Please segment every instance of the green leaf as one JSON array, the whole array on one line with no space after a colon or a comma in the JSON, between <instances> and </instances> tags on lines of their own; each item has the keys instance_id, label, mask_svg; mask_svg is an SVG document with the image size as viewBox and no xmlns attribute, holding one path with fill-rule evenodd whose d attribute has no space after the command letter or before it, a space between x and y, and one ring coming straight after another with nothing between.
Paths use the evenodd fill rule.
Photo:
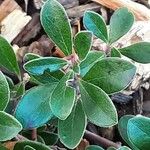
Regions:
<instances>
[{"instance_id":1,"label":"green leaf","mask_svg":"<svg viewBox=\"0 0 150 150\"><path fill-rule=\"evenodd\" d=\"M12 47L11 46L1 35L0 37L0 66L2 66L8 70L9 71L18 75L20 75L20 72L18 64L16 58L15 54Z\"/></svg>"},{"instance_id":2,"label":"green leaf","mask_svg":"<svg viewBox=\"0 0 150 150\"><path fill-rule=\"evenodd\" d=\"M0 145L0 150L9 150L1 144Z\"/></svg>"},{"instance_id":3,"label":"green leaf","mask_svg":"<svg viewBox=\"0 0 150 150\"><path fill-rule=\"evenodd\" d=\"M80 73L81 77L84 77L87 72L93 67L93 65L104 57L104 53L99 51L93 51L95 50L91 51L87 54L87 55L85 59L80 63Z\"/></svg>"},{"instance_id":4,"label":"green leaf","mask_svg":"<svg viewBox=\"0 0 150 150\"><path fill-rule=\"evenodd\" d=\"M42 131L44 132L39 132L38 135L40 135L43 139L46 145L52 145L56 144L56 143L58 140L58 135L54 133L46 131Z\"/></svg>"},{"instance_id":5,"label":"green leaf","mask_svg":"<svg viewBox=\"0 0 150 150\"><path fill-rule=\"evenodd\" d=\"M74 40L75 51L76 51L78 55L80 60L83 60L84 59L91 48L93 38L92 40L92 32L86 31L81 31L77 33Z\"/></svg>"},{"instance_id":6,"label":"green leaf","mask_svg":"<svg viewBox=\"0 0 150 150\"><path fill-rule=\"evenodd\" d=\"M33 141L35 142L31 141L19 141L21 142L17 142L15 145L13 150L25 150L23 149L27 146L29 146L37 150L51 150L49 147L41 143L37 142Z\"/></svg>"},{"instance_id":7,"label":"green leaf","mask_svg":"<svg viewBox=\"0 0 150 150\"><path fill-rule=\"evenodd\" d=\"M45 141L44 140L41 136L37 135L37 142L39 142L45 144Z\"/></svg>"},{"instance_id":8,"label":"green leaf","mask_svg":"<svg viewBox=\"0 0 150 150\"><path fill-rule=\"evenodd\" d=\"M1 71L0 72L0 110L4 110L6 108L10 98L10 93L9 86L5 77Z\"/></svg>"},{"instance_id":9,"label":"green leaf","mask_svg":"<svg viewBox=\"0 0 150 150\"><path fill-rule=\"evenodd\" d=\"M32 147L28 145L24 147L24 150L37 150Z\"/></svg>"},{"instance_id":10,"label":"green leaf","mask_svg":"<svg viewBox=\"0 0 150 150\"><path fill-rule=\"evenodd\" d=\"M61 71L59 70L54 72L44 71L45 72L41 75L32 75L31 78L31 82L33 82L39 84L47 84L58 83L61 78L63 77L64 73Z\"/></svg>"},{"instance_id":11,"label":"green leaf","mask_svg":"<svg viewBox=\"0 0 150 150\"><path fill-rule=\"evenodd\" d=\"M131 147L134 149L136 149L135 145L134 147L133 145L130 141L128 137L127 130L127 125L129 120L135 116L132 115L126 115L122 117L121 117L120 121L119 119L118 128L119 132L124 141Z\"/></svg>"},{"instance_id":12,"label":"green leaf","mask_svg":"<svg viewBox=\"0 0 150 150\"><path fill-rule=\"evenodd\" d=\"M41 57L41 56L38 55L33 53L27 53L26 55L25 53L24 60L25 62L33 60Z\"/></svg>"},{"instance_id":13,"label":"green leaf","mask_svg":"<svg viewBox=\"0 0 150 150\"><path fill-rule=\"evenodd\" d=\"M16 85L15 86L13 90L15 91L15 93L14 97L17 98L21 96L25 93L25 83L24 82L20 82Z\"/></svg>"},{"instance_id":14,"label":"green leaf","mask_svg":"<svg viewBox=\"0 0 150 150\"><path fill-rule=\"evenodd\" d=\"M115 107L112 102L108 95L101 89L98 87L94 85L81 80L80 83L81 100L82 100L84 110L89 120L96 125L102 127L107 127L115 125L118 121L117 114Z\"/></svg>"},{"instance_id":15,"label":"green leaf","mask_svg":"<svg viewBox=\"0 0 150 150\"><path fill-rule=\"evenodd\" d=\"M121 54L117 49L113 47L111 50L111 57L117 57L121 58Z\"/></svg>"},{"instance_id":16,"label":"green leaf","mask_svg":"<svg viewBox=\"0 0 150 150\"><path fill-rule=\"evenodd\" d=\"M80 74L80 68L79 63L75 63L77 64L74 64L72 69L74 72L75 73Z\"/></svg>"},{"instance_id":17,"label":"green leaf","mask_svg":"<svg viewBox=\"0 0 150 150\"><path fill-rule=\"evenodd\" d=\"M53 91L56 86L56 84L50 84L48 85L38 86L31 89L25 94L19 102L17 106L15 114L16 118L20 121L24 128L34 128L38 127L42 125L52 118L53 116L51 109L50 110L49 100Z\"/></svg>"},{"instance_id":18,"label":"green leaf","mask_svg":"<svg viewBox=\"0 0 150 150\"><path fill-rule=\"evenodd\" d=\"M65 75L64 76L60 81L54 90L51 97L50 103L51 109L54 115L59 118L59 119L64 120L68 117L72 110L74 104L75 98L75 89L71 88L73 87L67 86L67 82L73 75L72 71L71 71L69 72Z\"/></svg>"},{"instance_id":19,"label":"green leaf","mask_svg":"<svg viewBox=\"0 0 150 150\"><path fill-rule=\"evenodd\" d=\"M126 8L119 8L121 9L116 10L112 16L110 20L110 29L109 38L109 42L112 43L116 41L128 32L131 28L134 22L134 17L132 13Z\"/></svg>"},{"instance_id":20,"label":"green leaf","mask_svg":"<svg viewBox=\"0 0 150 150\"><path fill-rule=\"evenodd\" d=\"M29 61L24 65L24 69L28 72L33 75L42 75L44 72L45 71L53 72L58 70L65 66L67 63L67 61L63 59L54 57L43 57L45 58L40 58Z\"/></svg>"},{"instance_id":21,"label":"green leaf","mask_svg":"<svg viewBox=\"0 0 150 150\"><path fill-rule=\"evenodd\" d=\"M63 7L60 3L55 0L50 0L46 1L42 8L41 13L41 22L44 29L47 34L56 45L62 50L65 55L70 55L72 52L72 39L71 26L69 22L69 20L64 8Z\"/></svg>"},{"instance_id":22,"label":"green leaf","mask_svg":"<svg viewBox=\"0 0 150 150\"><path fill-rule=\"evenodd\" d=\"M116 150L131 150L129 147L123 146L118 149Z\"/></svg>"},{"instance_id":23,"label":"green leaf","mask_svg":"<svg viewBox=\"0 0 150 150\"><path fill-rule=\"evenodd\" d=\"M108 57L101 60L95 64L83 78L83 80L84 80L93 84L96 85L101 88L108 94L110 94L118 92L124 89L129 85L133 78L136 72L136 67L131 63L129 61L123 60L119 58L114 57L112 58Z\"/></svg>"},{"instance_id":24,"label":"green leaf","mask_svg":"<svg viewBox=\"0 0 150 150\"><path fill-rule=\"evenodd\" d=\"M18 120L16 119L12 116L2 111L0 111L0 141L6 141L11 139L17 135L22 129L22 127Z\"/></svg>"},{"instance_id":25,"label":"green leaf","mask_svg":"<svg viewBox=\"0 0 150 150\"><path fill-rule=\"evenodd\" d=\"M138 149L143 150L148 150L150 147L150 118L142 116L137 116L129 120L127 126L127 130L128 136L130 140Z\"/></svg>"},{"instance_id":26,"label":"green leaf","mask_svg":"<svg viewBox=\"0 0 150 150\"><path fill-rule=\"evenodd\" d=\"M112 147L107 148L107 150L117 150L117 149L111 146Z\"/></svg>"},{"instance_id":27,"label":"green leaf","mask_svg":"<svg viewBox=\"0 0 150 150\"><path fill-rule=\"evenodd\" d=\"M83 23L86 29L93 32L94 35L102 40L107 43L108 41L108 36L106 24L104 20L99 14L92 11L86 11L83 18Z\"/></svg>"},{"instance_id":28,"label":"green leaf","mask_svg":"<svg viewBox=\"0 0 150 150\"><path fill-rule=\"evenodd\" d=\"M74 149L80 142L83 136L86 126L87 122L86 117L84 112L80 101L79 101L73 109L70 115L69 116L66 120L59 120L58 125L58 134L60 138L60 141L67 147L71 149Z\"/></svg>"},{"instance_id":29,"label":"green leaf","mask_svg":"<svg viewBox=\"0 0 150 150\"><path fill-rule=\"evenodd\" d=\"M119 49L120 52L127 57L128 57L133 60L140 63L150 63L150 43L148 42L139 42L141 43L137 43L127 47L125 47L121 49Z\"/></svg>"},{"instance_id":30,"label":"green leaf","mask_svg":"<svg viewBox=\"0 0 150 150\"><path fill-rule=\"evenodd\" d=\"M101 147L96 145L91 145L87 147L86 150L105 150Z\"/></svg>"},{"instance_id":31,"label":"green leaf","mask_svg":"<svg viewBox=\"0 0 150 150\"><path fill-rule=\"evenodd\" d=\"M12 90L14 87L14 83L12 79L6 75L5 76L5 77L9 86L9 90L10 88Z\"/></svg>"}]
</instances>

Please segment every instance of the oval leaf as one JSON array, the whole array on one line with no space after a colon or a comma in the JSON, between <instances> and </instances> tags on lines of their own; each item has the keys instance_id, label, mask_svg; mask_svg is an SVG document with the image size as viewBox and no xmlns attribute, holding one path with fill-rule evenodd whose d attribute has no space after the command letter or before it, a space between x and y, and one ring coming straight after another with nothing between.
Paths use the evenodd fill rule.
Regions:
<instances>
[{"instance_id":1,"label":"oval leaf","mask_svg":"<svg viewBox=\"0 0 150 150\"><path fill-rule=\"evenodd\" d=\"M37 150L32 147L28 145L24 147L24 150Z\"/></svg>"},{"instance_id":2,"label":"oval leaf","mask_svg":"<svg viewBox=\"0 0 150 150\"><path fill-rule=\"evenodd\" d=\"M111 50L111 57L117 57L121 58L121 54L118 49L117 49L113 47Z\"/></svg>"},{"instance_id":3,"label":"oval leaf","mask_svg":"<svg viewBox=\"0 0 150 150\"><path fill-rule=\"evenodd\" d=\"M127 126L127 130L128 136L130 140L138 149L143 150L148 150L150 147L150 118L142 116L137 116L129 120Z\"/></svg>"},{"instance_id":4,"label":"oval leaf","mask_svg":"<svg viewBox=\"0 0 150 150\"><path fill-rule=\"evenodd\" d=\"M137 43L127 47L125 47L121 49L119 49L120 52L127 57L128 57L133 60L140 63L150 63L150 43L148 42L139 42L141 43Z\"/></svg>"},{"instance_id":5,"label":"oval leaf","mask_svg":"<svg viewBox=\"0 0 150 150\"><path fill-rule=\"evenodd\" d=\"M47 34L53 41L63 52L66 55L70 55L72 52L72 37L71 28L68 17L62 5L56 0L49 0L47 1L46 1L42 8L41 13L41 22L44 29Z\"/></svg>"},{"instance_id":6,"label":"oval leaf","mask_svg":"<svg viewBox=\"0 0 150 150\"><path fill-rule=\"evenodd\" d=\"M52 118L53 116L52 112L50 108L49 102L52 92L56 86L56 84L53 84L49 85L43 85L35 87L29 90L22 98L19 102L17 106L15 114L16 118L20 121L24 128L34 128L38 127L42 125Z\"/></svg>"},{"instance_id":7,"label":"oval leaf","mask_svg":"<svg viewBox=\"0 0 150 150\"><path fill-rule=\"evenodd\" d=\"M81 77L85 76L86 73L93 67L95 63L102 59L104 57L105 57L103 52L97 51L92 50L92 51L89 52L86 57L80 64L80 73Z\"/></svg>"},{"instance_id":8,"label":"oval leaf","mask_svg":"<svg viewBox=\"0 0 150 150\"><path fill-rule=\"evenodd\" d=\"M88 31L81 31L77 33L74 40L75 50L76 51L78 55L80 60L83 60L84 59L91 48L92 40L92 33Z\"/></svg>"},{"instance_id":9,"label":"oval leaf","mask_svg":"<svg viewBox=\"0 0 150 150\"><path fill-rule=\"evenodd\" d=\"M10 93L9 86L5 77L1 71L0 72L0 110L4 110L6 107L9 101L10 97Z\"/></svg>"},{"instance_id":10,"label":"oval leaf","mask_svg":"<svg viewBox=\"0 0 150 150\"><path fill-rule=\"evenodd\" d=\"M75 98L75 89L74 89L71 87L67 86L67 81L71 78L73 74L71 70L70 72L69 72L65 75L64 76L60 81L54 90L52 94L50 104L53 114L57 117L62 120L64 120L68 117L72 110L74 104Z\"/></svg>"},{"instance_id":11,"label":"oval leaf","mask_svg":"<svg viewBox=\"0 0 150 150\"><path fill-rule=\"evenodd\" d=\"M24 69L28 72L33 75L42 75L44 72L45 71L53 72L58 70L60 69L67 64L67 60L66 62L64 59L52 57L43 57L45 58L40 58L29 61L24 65Z\"/></svg>"},{"instance_id":12,"label":"oval leaf","mask_svg":"<svg viewBox=\"0 0 150 150\"><path fill-rule=\"evenodd\" d=\"M26 55L25 53L24 60L25 62L33 60L41 57L42 56L32 53L27 53Z\"/></svg>"},{"instance_id":13,"label":"oval leaf","mask_svg":"<svg viewBox=\"0 0 150 150\"><path fill-rule=\"evenodd\" d=\"M117 150L117 149L111 146L112 147L107 148L107 150Z\"/></svg>"},{"instance_id":14,"label":"oval leaf","mask_svg":"<svg viewBox=\"0 0 150 150\"><path fill-rule=\"evenodd\" d=\"M8 40L5 40L1 35L0 37L0 66L2 66L8 70L9 71L18 75L20 74L19 66L18 65L15 54L12 47L11 46L7 41Z\"/></svg>"},{"instance_id":15,"label":"oval leaf","mask_svg":"<svg viewBox=\"0 0 150 150\"><path fill-rule=\"evenodd\" d=\"M38 135L40 135L44 141L46 145L54 145L58 140L58 135L54 133L46 131L42 131L44 132L39 132Z\"/></svg>"},{"instance_id":16,"label":"oval leaf","mask_svg":"<svg viewBox=\"0 0 150 150\"><path fill-rule=\"evenodd\" d=\"M52 72L46 71L41 75L32 75L31 78L31 82L33 82L39 84L47 84L58 83L61 78L63 77L64 73L62 71L58 70L59 71Z\"/></svg>"},{"instance_id":17,"label":"oval leaf","mask_svg":"<svg viewBox=\"0 0 150 150\"><path fill-rule=\"evenodd\" d=\"M99 14L92 11L86 11L86 13L84 15L83 19L83 23L86 29L93 32L94 35L99 38L105 42L109 41L108 40L108 36L106 24L104 20Z\"/></svg>"},{"instance_id":18,"label":"oval leaf","mask_svg":"<svg viewBox=\"0 0 150 150\"><path fill-rule=\"evenodd\" d=\"M101 147L96 145L91 145L87 147L86 150L105 150Z\"/></svg>"},{"instance_id":19,"label":"oval leaf","mask_svg":"<svg viewBox=\"0 0 150 150\"><path fill-rule=\"evenodd\" d=\"M59 120L58 125L58 134L60 138L60 141L67 147L71 149L74 149L80 142L83 136L86 126L87 122L84 112L82 108L82 106L80 102L78 102L76 106L74 108L69 116L66 120Z\"/></svg>"},{"instance_id":20,"label":"oval leaf","mask_svg":"<svg viewBox=\"0 0 150 150\"><path fill-rule=\"evenodd\" d=\"M35 142L31 141L27 140L29 141L24 141L18 142L16 143L13 150L22 150L27 146L29 146L37 150L51 150L49 147L41 143L37 142L33 141Z\"/></svg>"},{"instance_id":21,"label":"oval leaf","mask_svg":"<svg viewBox=\"0 0 150 150\"><path fill-rule=\"evenodd\" d=\"M129 120L135 116L131 115L126 115L122 117L121 117L120 121L119 119L118 128L119 132L124 141L131 147L134 149L136 149L130 141L128 137L127 130L127 125Z\"/></svg>"},{"instance_id":22,"label":"oval leaf","mask_svg":"<svg viewBox=\"0 0 150 150\"><path fill-rule=\"evenodd\" d=\"M132 13L126 8L121 8L117 10L116 10L112 16L110 20L110 27L109 42L112 43L116 41L128 32L131 28L134 22L134 17Z\"/></svg>"},{"instance_id":23,"label":"oval leaf","mask_svg":"<svg viewBox=\"0 0 150 150\"><path fill-rule=\"evenodd\" d=\"M1 144L0 145L0 150L9 150Z\"/></svg>"},{"instance_id":24,"label":"oval leaf","mask_svg":"<svg viewBox=\"0 0 150 150\"><path fill-rule=\"evenodd\" d=\"M110 58L105 58L96 63L83 78L84 80L93 84L96 85L101 88L108 94L110 94L118 92L124 89L129 85L133 78L136 72L136 67L131 63L125 60L123 60L119 58L115 58L115 57L112 58L108 57Z\"/></svg>"},{"instance_id":25,"label":"oval leaf","mask_svg":"<svg viewBox=\"0 0 150 150\"><path fill-rule=\"evenodd\" d=\"M2 111L0 111L0 141L6 141L11 139L15 137L22 129L22 127L18 120L16 119L12 116Z\"/></svg>"},{"instance_id":26,"label":"oval leaf","mask_svg":"<svg viewBox=\"0 0 150 150\"><path fill-rule=\"evenodd\" d=\"M101 89L98 87L92 84L88 83L84 81L80 81L80 86L81 98L83 105L84 110L89 120L96 125L100 126L101 127L109 127L114 125L117 124L118 119L117 118L117 113L115 107L112 102L108 95Z\"/></svg>"},{"instance_id":27,"label":"oval leaf","mask_svg":"<svg viewBox=\"0 0 150 150\"><path fill-rule=\"evenodd\" d=\"M123 146L118 149L116 150L131 150L129 147Z\"/></svg>"}]
</instances>

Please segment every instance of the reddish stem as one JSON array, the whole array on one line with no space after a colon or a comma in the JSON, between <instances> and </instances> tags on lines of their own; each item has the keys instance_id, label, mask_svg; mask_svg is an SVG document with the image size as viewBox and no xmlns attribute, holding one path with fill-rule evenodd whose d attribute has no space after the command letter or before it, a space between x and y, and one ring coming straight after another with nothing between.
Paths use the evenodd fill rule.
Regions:
<instances>
[{"instance_id":1,"label":"reddish stem","mask_svg":"<svg viewBox=\"0 0 150 150\"><path fill-rule=\"evenodd\" d=\"M95 134L91 132L86 130L84 135L86 139L92 142L96 142L97 143L104 148L107 148L112 146L113 147L118 148L122 145L113 142L107 139Z\"/></svg>"}]
</instances>

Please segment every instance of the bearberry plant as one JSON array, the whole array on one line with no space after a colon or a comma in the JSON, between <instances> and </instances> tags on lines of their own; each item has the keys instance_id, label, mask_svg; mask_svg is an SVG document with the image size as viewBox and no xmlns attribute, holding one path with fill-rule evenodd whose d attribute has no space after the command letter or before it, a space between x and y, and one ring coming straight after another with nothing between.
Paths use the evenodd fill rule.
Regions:
<instances>
[{"instance_id":1,"label":"bearberry plant","mask_svg":"<svg viewBox=\"0 0 150 150\"><path fill-rule=\"evenodd\" d=\"M150 63L150 43L144 42L137 43L127 47L121 48L114 47L114 43L127 33L131 28L134 22L134 15L126 8L119 9L111 16L109 29L107 27L105 21L100 15L91 11L84 12L83 21L84 25L87 30L80 31L73 37L69 20L67 15L62 5L56 0L47 0L44 4L41 11L41 23L48 36L62 52L64 56L63 58L53 57L43 57L32 54L26 54L25 58L26 62L23 67L30 77L30 82L36 83L36 85L25 92L25 86L26 82L22 78L15 55L11 46L3 37L0 37L0 66L17 75L20 82L16 85L14 85L10 78L5 76L1 71L0 74L0 141L4 141L14 138L23 129L22 133L25 131L41 127L53 120L55 120L59 139L65 146L71 149L75 148L80 142L84 134L88 120L99 127L110 127L116 125L118 122L117 111L112 101L109 96L124 89L130 84L136 73L136 68L134 64L120 57L123 55L141 63ZM57 140L56 134L38 129L37 133L43 140L46 145L36 142L26 141L17 143L14 148L15 150L28 149L46 150L50 149L47 145L51 145L51 143L47 143L47 136L51 136ZM94 35L106 43L106 50L105 52L93 50L91 47ZM14 117L8 114L10 111L10 103L15 99L19 100L14 113ZM87 150L96 149L95 146L90 146Z\"/></svg>"}]
</instances>

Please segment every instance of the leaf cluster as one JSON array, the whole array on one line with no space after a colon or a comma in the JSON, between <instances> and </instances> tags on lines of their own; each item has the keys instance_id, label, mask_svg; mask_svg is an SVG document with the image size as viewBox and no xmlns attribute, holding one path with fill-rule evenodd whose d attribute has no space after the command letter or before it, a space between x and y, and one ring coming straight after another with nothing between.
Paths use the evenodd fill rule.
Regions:
<instances>
[{"instance_id":1,"label":"leaf cluster","mask_svg":"<svg viewBox=\"0 0 150 150\"><path fill-rule=\"evenodd\" d=\"M109 127L118 124L118 118L116 108L109 96L126 88L130 84L134 77L136 72L136 68L134 64L121 58L123 55L132 59L137 62L144 63L150 63L150 43L146 42L137 43L127 47L120 48L114 47L114 43L127 33L131 28L134 22L134 15L126 8L122 8L115 11L110 20L110 25L108 29L104 20L100 15L94 12L90 11L85 12L83 19L84 26L87 30L78 32L73 38L73 36L69 19L62 5L57 0L49 0L44 3L41 12L41 23L48 36L64 54L65 58L49 57L43 57L30 53L25 56L26 63L24 65L24 70L30 75L30 82L36 83L36 86L26 91L25 90L26 81L22 79L18 63L17 62L16 57L10 44L4 38L0 36L0 66L6 69L17 76L19 80L19 82L16 86L11 79L0 72L0 141L4 141L9 140L16 136L22 129L27 130L41 127L53 120L56 120L56 125L58 129L58 135L47 131L38 131L38 142L27 141L19 142L15 145L14 150L23 149L39 149L41 150L50 149L47 145L53 145L57 140L57 136L59 137L61 142L67 147L71 149L75 148L78 145L82 138L88 121L89 121L100 127ZM92 50L93 35L105 42L107 46L107 50L105 52ZM135 147L139 147L136 137L132 137L133 128L135 127L136 121L131 122L131 124L129 119L128 135ZM11 102L12 103L14 99L20 99L15 109L14 116L10 115ZM51 136L55 139L53 143L49 143L46 136L50 137ZM95 146L91 146L86 149L88 150L97 149L103 149ZM20 134L30 136L31 133L22 132ZM128 149L129 148L123 147L118 150Z\"/></svg>"}]
</instances>

